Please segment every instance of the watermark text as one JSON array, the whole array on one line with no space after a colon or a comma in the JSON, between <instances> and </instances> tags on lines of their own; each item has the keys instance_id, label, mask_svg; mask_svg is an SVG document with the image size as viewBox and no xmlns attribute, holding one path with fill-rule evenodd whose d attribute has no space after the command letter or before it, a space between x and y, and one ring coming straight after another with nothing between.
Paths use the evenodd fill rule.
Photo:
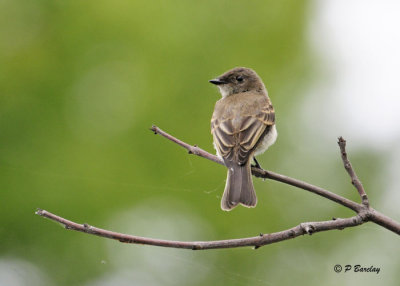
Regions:
<instances>
[{"instance_id":1,"label":"watermark text","mask_svg":"<svg viewBox=\"0 0 400 286\"><path fill-rule=\"evenodd\" d=\"M338 273L344 272L345 273L351 272L358 273L374 273L379 274L381 270L380 267L372 266L374 265L369 266L365 266L358 264L352 265L348 264L343 266L339 264L336 264L334 267L334 271Z\"/></svg>"}]
</instances>

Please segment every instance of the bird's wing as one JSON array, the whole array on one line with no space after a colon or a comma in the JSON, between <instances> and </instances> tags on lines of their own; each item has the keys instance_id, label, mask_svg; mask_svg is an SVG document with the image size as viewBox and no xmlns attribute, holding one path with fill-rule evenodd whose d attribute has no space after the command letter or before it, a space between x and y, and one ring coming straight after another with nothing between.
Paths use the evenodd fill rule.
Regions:
<instances>
[{"instance_id":1,"label":"bird's wing","mask_svg":"<svg viewBox=\"0 0 400 286\"><path fill-rule=\"evenodd\" d=\"M263 136L267 126L273 125L275 121L275 115L273 107L267 97L263 97L249 103L248 101L240 102L241 106L236 111L230 112L229 116L224 116L223 112L217 113L215 111L211 123L211 129L214 139L215 146L218 152L225 160L232 161L241 165L245 164L248 160L250 155L255 148L258 142ZM243 105L249 104L254 105L255 108L247 108Z\"/></svg>"}]
</instances>

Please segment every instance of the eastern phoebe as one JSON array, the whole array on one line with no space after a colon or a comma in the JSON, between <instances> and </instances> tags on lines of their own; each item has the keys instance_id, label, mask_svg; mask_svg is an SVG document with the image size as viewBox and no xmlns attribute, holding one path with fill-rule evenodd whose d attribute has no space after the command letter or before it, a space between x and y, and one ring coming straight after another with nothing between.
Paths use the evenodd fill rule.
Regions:
<instances>
[{"instance_id":1,"label":"eastern phoebe","mask_svg":"<svg viewBox=\"0 0 400 286\"><path fill-rule=\"evenodd\" d=\"M277 137L277 133L275 125L275 113L266 89L262 81L255 71L249 68L237 67L223 74L217 78L210 80L211 83L217 85L221 93L222 98L216 102L215 108L211 121L211 132L213 136L213 142L218 156L222 157L228 171L225 189L221 202L221 208L226 211L230 210L240 203L247 207L256 207L257 200L251 176L251 160L254 159L257 166L260 166L253 156L263 153L268 147L274 143Z\"/></svg>"}]
</instances>

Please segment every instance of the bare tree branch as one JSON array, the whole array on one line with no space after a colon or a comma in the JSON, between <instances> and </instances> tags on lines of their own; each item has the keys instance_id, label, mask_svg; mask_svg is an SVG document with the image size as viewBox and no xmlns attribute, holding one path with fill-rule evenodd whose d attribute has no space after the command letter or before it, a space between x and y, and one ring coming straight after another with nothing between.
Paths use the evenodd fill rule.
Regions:
<instances>
[{"instance_id":1,"label":"bare tree branch","mask_svg":"<svg viewBox=\"0 0 400 286\"><path fill-rule=\"evenodd\" d=\"M213 241L196 241L190 242L155 239L119 233L94 227L87 224L78 224L63 218L44 210L39 209L36 213L37 214L62 224L67 230L73 230L107 238L117 240L124 243L141 244L165 247L198 250L229 248L252 246L256 248L269 244L276 243L281 241L291 239L306 234L310 235L318 232L337 229L341 230L348 227L353 227L362 224L367 221L365 216L357 215L350 218L330 220L331 221L311 222L305 222L287 230L268 234L261 234L257 236L245 238Z\"/></svg>"},{"instance_id":2,"label":"bare tree branch","mask_svg":"<svg viewBox=\"0 0 400 286\"><path fill-rule=\"evenodd\" d=\"M164 240L136 236L114 232L94 227L87 224L78 224L44 210L39 209L36 214L60 223L67 229L78 231L120 241L120 242L177 248L197 250L251 246L257 248L266 245L297 237L301 235L308 234L337 229L341 230L345 228L357 226L369 221L371 221L391 231L400 235L400 223L390 218L370 207L367 195L349 160L345 149L346 145L346 141L340 136L338 142L340 149L343 163L346 170L350 176L353 184L356 188L362 200L362 205L324 189L302 181L256 167L252 167L252 174L257 177L274 180L306 190L335 202L355 211L358 214L349 218L340 218L327 221L313 222L308 222L302 223L294 227L283 231L246 238L211 241L195 241L191 242ZM218 157L209 153L195 145L191 146L154 126L150 129L156 134L159 134L164 137L188 150L189 154L193 154L210 160L219 164L224 165L223 161Z\"/></svg>"}]
</instances>

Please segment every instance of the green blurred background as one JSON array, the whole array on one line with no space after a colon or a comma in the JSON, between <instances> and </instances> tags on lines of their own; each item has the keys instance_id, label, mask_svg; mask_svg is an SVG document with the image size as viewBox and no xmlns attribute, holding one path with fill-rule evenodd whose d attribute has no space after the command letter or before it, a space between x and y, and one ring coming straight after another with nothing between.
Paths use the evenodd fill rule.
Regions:
<instances>
[{"instance_id":1,"label":"green blurred background","mask_svg":"<svg viewBox=\"0 0 400 286\"><path fill-rule=\"evenodd\" d=\"M235 66L252 67L263 78L277 113L278 141L259 161L265 168L316 184L358 201L358 197L342 167L335 141L338 134L331 134L330 144L321 146L318 138L309 138L312 126L301 128L298 110L310 87L323 68L309 46L306 33L310 8L308 1L50 1L2 0L0 4L0 274L0 284L9 285L194 285L350 285L398 285L400 261L397 236L371 223L356 228L317 234L252 250L248 248L197 252L124 244L76 232L71 232L34 214L35 208L42 208L72 220L130 234L177 240L208 240L244 237L283 230L303 222L351 216L352 212L327 200L280 183L254 179L259 201L256 209L238 208L227 214L219 206L227 171L221 166L188 154L178 146L150 132L149 127L154 124L183 140L213 153L210 123L213 106L220 96L217 89L207 81ZM376 208L385 213L380 197L385 191L382 167L391 150L351 149L350 157ZM358 264L381 267L381 274L334 273L334 264Z\"/></svg>"}]
</instances>

